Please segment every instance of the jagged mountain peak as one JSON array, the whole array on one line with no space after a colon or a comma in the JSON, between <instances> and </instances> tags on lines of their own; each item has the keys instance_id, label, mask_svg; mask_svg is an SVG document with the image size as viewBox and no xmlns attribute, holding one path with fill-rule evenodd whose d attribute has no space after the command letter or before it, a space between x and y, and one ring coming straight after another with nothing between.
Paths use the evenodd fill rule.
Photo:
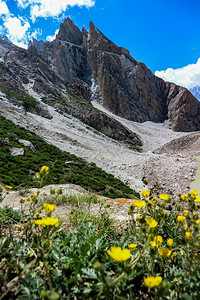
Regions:
<instances>
[{"instance_id":1,"label":"jagged mountain peak","mask_svg":"<svg viewBox=\"0 0 200 300\"><path fill-rule=\"evenodd\" d=\"M94 24L94 23L90 21L89 25L90 25L89 37L90 43L92 48L95 47L99 49L104 51L111 52L121 55L123 54L128 56L131 58L129 51L123 47L120 47L118 46L104 35ZM134 61L136 62L135 58Z\"/></svg>"},{"instance_id":2,"label":"jagged mountain peak","mask_svg":"<svg viewBox=\"0 0 200 300\"><path fill-rule=\"evenodd\" d=\"M59 31L56 37L56 39L69 42L73 44L81 45L83 41L83 36L80 30L74 23L71 19L69 17L65 19L63 23L61 23Z\"/></svg>"},{"instance_id":3,"label":"jagged mountain peak","mask_svg":"<svg viewBox=\"0 0 200 300\"><path fill-rule=\"evenodd\" d=\"M10 45L13 44L8 38L6 35L1 35L0 38L0 42L6 43Z\"/></svg>"},{"instance_id":4,"label":"jagged mountain peak","mask_svg":"<svg viewBox=\"0 0 200 300\"><path fill-rule=\"evenodd\" d=\"M82 29L82 34L86 36L88 36L88 32L84 26Z\"/></svg>"},{"instance_id":5,"label":"jagged mountain peak","mask_svg":"<svg viewBox=\"0 0 200 300\"><path fill-rule=\"evenodd\" d=\"M34 38L33 38L29 41L28 45L28 49L32 46L34 46L37 50L39 52L43 52L45 47L45 42L42 40L39 41Z\"/></svg>"}]
</instances>

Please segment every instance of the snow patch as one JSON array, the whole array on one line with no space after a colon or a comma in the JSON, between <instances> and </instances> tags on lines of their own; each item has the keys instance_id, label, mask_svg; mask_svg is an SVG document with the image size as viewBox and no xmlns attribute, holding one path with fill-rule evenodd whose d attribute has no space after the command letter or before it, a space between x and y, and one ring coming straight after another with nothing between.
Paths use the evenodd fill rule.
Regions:
<instances>
[{"instance_id":1,"label":"snow patch","mask_svg":"<svg viewBox=\"0 0 200 300\"><path fill-rule=\"evenodd\" d=\"M96 101L98 103L102 103L101 93L99 87L95 82L93 78L92 80L91 91L91 101Z\"/></svg>"}]
</instances>

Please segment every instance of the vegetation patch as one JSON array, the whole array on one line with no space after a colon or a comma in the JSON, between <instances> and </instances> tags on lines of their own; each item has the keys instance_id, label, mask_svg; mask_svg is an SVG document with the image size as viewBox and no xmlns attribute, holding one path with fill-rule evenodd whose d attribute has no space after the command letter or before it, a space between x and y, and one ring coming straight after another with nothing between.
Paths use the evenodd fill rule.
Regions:
<instances>
[{"instance_id":1,"label":"vegetation patch","mask_svg":"<svg viewBox=\"0 0 200 300\"><path fill-rule=\"evenodd\" d=\"M74 155L67 152L63 152L56 147L48 144L34 134L16 125L12 122L0 116L0 138L9 138L10 144L14 147L25 148L25 156L11 156L10 150L8 145L0 146L0 182L4 184L12 186L16 188L25 187L33 187L35 184L32 179L35 172L43 165L48 165L51 171L45 178L42 184L44 185L51 184L62 184L69 183L76 184L90 191L94 191L108 197L124 197L129 198L134 195L137 196L139 195L118 179L102 170L93 163L88 163L82 159ZM36 150L35 152L19 143L19 139L29 140L34 146Z\"/></svg>"},{"instance_id":2,"label":"vegetation patch","mask_svg":"<svg viewBox=\"0 0 200 300\"><path fill-rule=\"evenodd\" d=\"M20 94L14 91L7 88L0 88L0 91L4 93L7 97L8 99L13 98L11 97L18 99L16 100L22 101L24 107L28 112L31 108L35 108L37 106L38 102L35 98L24 92Z\"/></svg>"},{"instance_id":3,"label":"vegetation patch","mask_svg":"<svg viewBox=\"0 0 200 300\"><path fill-rule=\"evenodd\" d=\"M149 191L142 190L140 199L134 199L129 209L129 217L122 225L111 219L104 205L99 207L95 214L90 210L90 201L82 208L76 204L69 213L70 226L64 228L61 220L56 214L56 204L41 203L37 193L20 200L22 211L21 217L15 216L13 211L6 209L0 209L0 256L1 260L0 279L1 299L42 299L47 300L70 299L136 299L140 300L151 299L163 300L188 299L200 299L200 255L199 251L200 231L200 198L197 191L193 190L188 194L178 196L175 205L168 194L160 194L157 198ZM49 167L43 166L38 173L38 180L40 184L48 175ZM27 205L30 211L23 213L23 211Z\"/></svg>"}]
</instances>

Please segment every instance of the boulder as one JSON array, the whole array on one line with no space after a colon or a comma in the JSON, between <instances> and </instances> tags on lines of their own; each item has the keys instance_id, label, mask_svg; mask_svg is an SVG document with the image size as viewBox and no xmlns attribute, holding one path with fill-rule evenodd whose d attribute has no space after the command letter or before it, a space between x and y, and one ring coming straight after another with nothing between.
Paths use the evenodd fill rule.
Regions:
<instances>
[{"instance_id":1,"label":"boulder","mask_svg":"<svg viewBox=\"0 0 200 300\"><path fill-rule=\"evenodd\" d=\"M26 147L30 148L31 151L35 152L36 151L34 146L31 142L26 140L20 139L19 142L20 143L24 145Z\"/></svg>"},{"instance_id":2,"label":"boulder","mask_svg":"<svg viewBox=\"0 0 200 300\"><path fill-rule=\"evenodd\" d=\"M11 146L10 151L12 156L25 156L25 149L22 148L12 147Z\"/></svg>"}]
</instances>

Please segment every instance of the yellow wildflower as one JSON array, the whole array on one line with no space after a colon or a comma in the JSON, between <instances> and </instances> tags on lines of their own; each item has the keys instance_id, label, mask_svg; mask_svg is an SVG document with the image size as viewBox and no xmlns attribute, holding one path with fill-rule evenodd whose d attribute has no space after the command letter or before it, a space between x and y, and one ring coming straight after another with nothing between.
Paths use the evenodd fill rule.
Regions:
<instances>
[{"instance_id":1,"label":"yellow wildflower","mask_svg":"<svg viewBox=\"0 0 200 300\"><path fill-rule=\"evenodd\" d=\"M165 257L169 257L171 254L171 250L170 250L167 248L160 248L158 252L160 256Z\"/></svg>"},{"instance_id":2,"label":"yellow wildflower","mask_svg":"<svg viewBox=\"0 0 200 300\"><path fill-rule=\"evenodd\" d=\"M196 196L194 200L194 202L200 202L200 197L198 196Z\"/></svg>"},{"instance_id":3,"label":"yellow wildflower","mask_svg":"<svg viewBox=\"0 0 200 300\"><path fill-rule=\"evenodd\" d=\"M156 247L157 246L155 241L151 241L150 243L152 247Z\"/></svg>"},{"instance_id":4,"label":"yellow wildflower","mask_svg":"<svg viewBox=\"0 0 200 300\"><path fill-rule=\"evenodd\" d=\"M177 256L179 254L177 252L173 252L172 256Z\"/></svg>"},{"instance_id":5,"label":"yellow wildflower","mask_svg":"<svg viewBox=\"0 0 200 300\"><path fill-rule=\"evenodd\" d=\"M46 203L43 205L46 212L49 213L54 211L56 206L56 204L48 204Z\"/></svg>"},{"instance_id":6,"label":"yellow wildflower","mask_svg":"<svg viewBox=\"0 0 200 300\"><path fill-rule=\"evenodd\" d=\"M128 244L128 247L134 249L136 248L138 244L136 243L134 244Z\"/></svg>"},{"instance_id":7,"label":"yellow wildflower","mask_svg":"<svg viewBox=\"0 0 200 300\"><path fill-rule=\"evenodd\" d=\"M121 261L125 261L129 259L131 257L131 253L129 249L121 249L121 247L112 247L111 250L107 250L107 252L110 256L110 257L119 262Z\"/></svg>"},{"instance_id":8,"label":"yellow wildflower","mask_svg":"<svg viewBox=\"0 0 200 300\"><path fill-rule=\"evenodd\" d=\"M150 191L142 190L141 193L143 198L148 198L150 195Z\"/></svg>"},{"instance_id":9,"label":"yellow wildflower","mask_svg":"<svg viewBox=\"0 0 200 300\"><path fill-rule=\"evenodd\" d=\"M146 202L142 200L138 200L134 199L133 202L134 206L135 206L141 209L142 208L145 206L146 206Z\"/></svg>"},{"instance_id":10,"label":"yellow wildflower","mask_svg":"<svg viewBox=\"0 0 200 300\"><path fill-rule=\"evenodd\" d=\"M12 189L14 187L10 186L5 186L6 189Z\"/></svg>"},{"instance_id":11,"label":"yellow wildflower","mask_svg":"<svg viewBox=\"0 0 200 300\"><path fill-rule=\"evenodd\" d=\"M48 172L49 167L47 166L42 166L40 170L41 174L44 175Z\"/></svg>"},{"instance_id":12,"label":"yellow wildflower","mask_svg":"<svg viewBox=\"0 0 200 300\"><path fill-rule=\"evenodd\" d=\"M137 221L140 221L142 218L142 216L138 215L136 218Z\"/></svg>"},{"instance_id":13,"label":"yellow wildflower","mask_svg":"<svg viewBox=\"0 0 200 300\"><path fill-rule=\"evenodd\" d=\"M173 243L173 239L169 238L167 240L167 245L170 247L172 247L174 242Z\"/></svg>"},{"instance_id":14,"label":"yellow wildflower","mask_svg":"<svg viewBox=\"0 0 200 300\"><path fill-rule=\"evenodd\" d=\"M20 201L21 204L25 202L26 200L27 202L27 198L21 198Z\"/></svg>"},{"instance_id":15,"label":"yellow wildflower","mask_svg":"<svg viewBox=\"0 0 200 300\"><path fill-rule=\"evenodd\" d=\"M151 228L155 228L156 227L158 223L155 219L151 218L146 218L146 222L149 227Z\"/></svg>"},{"instance_id":16,"label":"yellow wildflower","mask_svg":"<svg viewBox=\"0 0 200 300\"><path fill-rule=\"evenodd\" d=\"M166 200L166 201L170 199L170 196L167 194L160 194L159 197L161 200Z\"/></svg>"},{"instance_id":17,"label":"yellow wildflower","mask_svg":"<svg viewBox=\"0 0 200 300\"><path fill-rule=\"evenodd\" d=\"M34 220L35 224L45 226L53 225L52 226L58 223L59 221L59 219L50 217L45 217L47 218L37 219L39 220Z\"/></svg>"},{"instance_id":18,"label":"yellow wildflower","mask_svg":"<svg viewBox=\"0 0 200 300\"><path fill-rule=\"evenodd\" d=\"M159 235L154 237L154 241L150 242L151 246L154 247L158 247L163 241L163 240L162 236Z\"/></svg>"},{"instance_id":19,"label":"yellow wildflower","mask_svg":"<svg viewBox=\"0 0 200 300\"><path fill-rule=\"evenodd\" d=\"M192 233L190 232L186 232L185 235L186 238L189 239L192 237Z\"/></svg>"},{"instance_id":20,"label":"yellow wildflower","mask_svg":"<svg viewBox=\"0 0 200 300\"><path fill-rule=\"evenodd\" d=\"M162 280L162 277L160 276L152 276L150 277L144 278L144 283L150 288L156 287L161 284Z\"/></svg>"},{"instance_id":21,"label":"yellow wildflower","mask_svg":"<svg viewBox=\"0 0 200 300\"><path fill-rule=\"evenodd\" d=\"M193 190L190 192L192 197L194 197L198 196L198 191L197 190Z\"/></svg>"},{"instance_id":22,"label":"yellow wildflower","mask_svg":"<svg viewBox=\"0 0 200 300\"><path fill-rule=\"evenodd\" d=\"M198 224L199 226L200 222L200 219L198 219L197 221L196 219L196 224Z\"/></svg>"},{"instance_id":23,"label":"yellow wildflower","mask_svg":"<svg viewBox=\"0 0 200 300\"><path fill-rule=\"evenodd\" d=\"M31 198L35 199L37 197L37 193L35 193L31 195Z\"/></svg>"},{"instance_id":24,"label":"yellow wildflower","mask_svg":"<svg viewBox=\"0 0 200 300\"><path fill-rule=\"evenodd\" d=\"M186 214L188 213L188 210L185 210L183 211L185 215Z\"/></svg>"},{"instance_id":25,"label":"yellow wildflower","mask_svg":"<svg viewBox=\"0 0 200 300\"><path fill-rule=\"evenodd\" d=\"M177 221L181 223L184 223L186 218L184 217L186 216L177 216Z\"/></svg>"}]
</instances>

